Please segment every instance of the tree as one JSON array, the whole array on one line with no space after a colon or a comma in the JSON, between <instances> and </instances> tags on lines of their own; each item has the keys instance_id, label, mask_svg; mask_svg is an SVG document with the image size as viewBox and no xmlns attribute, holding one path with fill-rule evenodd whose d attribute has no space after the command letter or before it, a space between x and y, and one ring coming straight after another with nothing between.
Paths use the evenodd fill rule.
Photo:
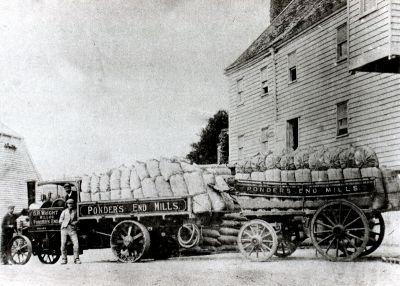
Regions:
<instances>
[{"instance_id":1,"label":"tree","mask_svg":"<svg viewBox=\"0 0 400 286\"><path fill-rule=\"evenodd\" d=\"M217 163L217 149L220 142L220 135L222 130L228 128L228 113L224 110L219 110L214 116L209 119L206 127L201 130L199 142L191 144L191 151L186 157L193 162L199 164L212 164ZM220 148L223 148L222 153L227 156L229 147L226 141L226 137L223 137L224 141Z\"/></svg>"}]
</instances>

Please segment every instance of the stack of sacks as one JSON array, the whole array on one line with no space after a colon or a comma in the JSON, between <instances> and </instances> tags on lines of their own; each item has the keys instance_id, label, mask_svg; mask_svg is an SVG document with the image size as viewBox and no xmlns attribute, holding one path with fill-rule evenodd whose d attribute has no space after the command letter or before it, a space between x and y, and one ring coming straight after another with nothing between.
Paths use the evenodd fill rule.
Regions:
<instances>
[{"instance_id":1,"label":"stack of sacks","mask_svg":"<svg viewBox=\"0 0 400 286\"><path fill-rule=\"evenodd\" d=\"M137 173L136 169L137 168L133 166L130 173L130 177L129 181L130 185L130 189L132 190L132 194L134 199L140 199L144 198L144 195L142 189L141 181Z\"/></svg>"},{"instance_id":2,"label":"stack of sacks","mask_svg":"<svg viewBox=\"0 0 400 286\"><path fill-rule=\"evenodd\" d=\"M339 181L344 179L343 174L343 172L341 168L340 155L343 151L343 149L341 148L329 148L325 157L326 163L329 169L328 170L328 180L331 181Z\"/></svg>"},{"instance_id":3,"label":"stack of sacks","mask_svg":"<svg viewBox=\"0 0 400 286\"><path fill-rule=\"evenodd\" d=\"M81 187L80 201L82 202L86 202L91 201L91 180L90 176L86 175L85 174L82 178Z\"/></svg>"},{"instance_id":4,"label":"stack of sacks","mask_svg":"<svg viewBox=\"0 0 400 286\"><path fill-rule=\"evenodd\" d=\"M281 181L284 182L296 182L295 176L294 151L291 149L287 149L282 152L280 163L281 170Z\"/></svg>"},{"instance_id":5,"label":"stack of sacks","mask_svg":"<svg viewBox=\"0 0 400 286\"><path fill-rule=\"evenodd\" d=\"M341 167L343 170L343 178L346 179L359 179L361 178L361 174L359 169L356 164L355 157L355 153L356 149L352 146L350 144L350 146L346 148L339 154L339 158Z\"/></svg>"},{"instance_id":6,"label":"stack of sacks","mask_svg":"<svg viewBox=\"0 0 400 286\"><path fill-rule=\"evenodd\" d=\"M122 166L120 169L121 172L120 183L121 194L120 195L121 199L125 199L130 200L128 199L133 199L133 195L132 190L130 186L130 179L131 175L132 167L128 167Z\"/></svg>"},{"instance_id":7,"label":"stack of sacks","mask_svg":"<svg viewBox=\"0 0 400 286\"><path fill-rule=\"evenodd\" d=\"M295 172L295 178L296 182L303 182L308 183L306 182L311 182L311 172L309 168L309 158L310 154L314 152L311 148L306 149L300 148L298 148L294 153L294 164L296 169Z\"/></svg>"},{"instance_id":8,"label":"stack of sacks","mask_svg":"<svg viewBox=\"0 0 400 286\"><path fill-rule=\"evenodd\" d=\"M221 225L203 228L202 235L203 235L202 244L201 246L208 249L221 252L226 251L237 251L237 238L241 227L247 220L246 218L237 214L227 214L222 217Z\"/></svg>"},{"instance_id":9,"label":"stack of sacks","mask_svg":"<svg viewBox=\"0 0 400 286\"><path fill-rule=\"evenodd\" d=\"M400 187L398 179L398 176L395 171L389 169L385 167L382 167L381 169L383 181L384 186L387 197L388 203L388 209L395 209L399 208L400 204Z\"/></svg>"},{"instance_id":10,"label":"stack of sacks","mask_svg":"<svg viewBox=\"0 0 400 286\"><path fill-rule=\"evenodd\" d=\"M382 209L385 205L386 199L385 190L384 186L382 173L379 168L379 164L378 159L375 152L371 148L367 146L357 147L354 154L355 163L358 168L360 168L361 176L362 178L366 178L370 177L375 178L375 185L376 193L373 202L372 209Z\"/></svg>"},{"instance_id":11,"label":"stack of sacks","mask_svg":"<svg viewBox=\"0 0 400 286\"><path fill-rule=\"evenodd\" d=\"M141 189L143 193L144 198L153 198L158 197L157 188L156 190L155 181L155 177L151 177L147 168L146 163L140 161L136 161L134 165L135 167L136 173L140 179Z\"/></svg>"},{"instance_id":12,"label":"stack of sacks","mask_svg":"<svg viewBox=\"0 0 400 286\"><path fill-rule=\"evenodd\" d=\"M212 164L210 165L194 165L194 168L198 168L202 170L203 172L207 172L216 175L225 175L230 176L231 174L231 170L225 165ZM181 167L182 165L182 160L181 162ZM187 162L184 162L183 160L183 162L187 164Z\"/></svg>"},{"instance_id":13,"label":"stack of sacks","mask_svg":"<svg viewBox=\"0 0 400 286\"><path fill-rule=\"evenodd\" d=\"M270 154L266 156L265 165L267 169L265 172L265 175L266 181L275 182L281 182L281 172L280 167L281 169L280 163L281 159L281 155L279 155L271 153L272 154Z\"/></svg>"},{"instance_id":14,"label":"stack of sacks","mask_svg":"<svg viewBox=\"0 0 400 286\"><path fill-rule=\"evenodd\" d=\"M120 186L121 180L121 170L116 168L114 169L112 169L110 177L110 183L111 195L110 193L111 200L120 200L121 198L121 190Z\"/></svg>"},{"instance_id":15,"label":"stack of sacks","mask_svg":"<svg viewBox=\"0 0 400 286\"><path fill-rule=\"evenodd\" d=\"M111 196L110 181L110 172L108 172L100 175L100 200L103 201L107 201L111 200Z\"/></svg>"},{"instance_id":16,"label":"stack of sacks","mask_svg":"<svg viewBox=\"0 0 400 286\"><path fill-rule=\"evenodd\" d=\"M326 163L327 159L326 158L328 154L328 149L323 146L319 148L314 152L309 155L309 167L311 170L311 176L312 182L324 182L328 181L328 166Z\"/></svg>"},{"instance_id":17,"label":"stack of sacks","mask_svg":"<svg viewBox=\"0 0 400 286\"><path fill-rule=\"evenodd\" d=\"M94 173L91 177L90 188L91 186L91 200L94 201L100 201L100 177L95 174ZM82 198L82 195L81 196Z\"/></svg>"}]
</instances>

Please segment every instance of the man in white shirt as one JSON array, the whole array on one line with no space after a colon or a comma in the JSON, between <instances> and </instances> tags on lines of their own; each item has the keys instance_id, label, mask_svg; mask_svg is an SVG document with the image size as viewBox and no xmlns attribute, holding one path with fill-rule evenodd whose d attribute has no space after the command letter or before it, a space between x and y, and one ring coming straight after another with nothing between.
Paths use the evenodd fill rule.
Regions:
<instances>
[{"instance_id":1,"label":"man in white shirt","mask_svg":"<svg viewBox=\"0 0 400 286\"><path fill-rule=\"evenodd\" d=\"M66 247L67 237L70 237L73 244L74 260L74 264L81 264L79 257L79 245L78 238L76 230L76 225L78 221L77 218L77 212L73 205L75 204L73 199L68 199L66 203L67 203L67 208L61 213L59 221L61 225L61 246L62 260L61 264L67 264L67 254Z\"/></svg>"}]
</instances>

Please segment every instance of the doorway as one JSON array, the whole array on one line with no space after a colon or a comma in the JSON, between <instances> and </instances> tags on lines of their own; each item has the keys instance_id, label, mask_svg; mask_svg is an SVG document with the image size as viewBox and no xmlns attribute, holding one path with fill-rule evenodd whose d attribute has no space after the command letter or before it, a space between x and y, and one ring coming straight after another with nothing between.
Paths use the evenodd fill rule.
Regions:
<instances>
[{"instance_id":1,"label":"doorway","mask_svg":"<svg viewBox=\"0 0 400 286\"><path fill-rule=\"evenodd\" d=\"M287 125L286 144L288 149L293 148L291 149L296 150L298 147L299 140L298 127L298 118L295 118L287 121Z\"/></svg>"}]
</instances>

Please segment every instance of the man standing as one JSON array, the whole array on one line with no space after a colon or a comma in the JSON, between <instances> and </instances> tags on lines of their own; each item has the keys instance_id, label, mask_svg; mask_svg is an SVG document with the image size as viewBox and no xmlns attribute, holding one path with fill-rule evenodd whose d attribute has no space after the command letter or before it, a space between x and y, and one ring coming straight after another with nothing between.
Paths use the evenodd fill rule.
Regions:
<instances>
[{"instance_id":1,"label":"man standing","mask_svg":"<svg viewBox=\"0 0 400 286\"><path fill-rule=\"evenodd\" d=\"M77 200L77 193L76 191L72 191L72 185L68 183L67 183L63 186L66 192L65 201L70 200L68 199L73 199L76 204Z\"/></svg>"},{"instance_id":2,"label":"man standing","mask_svg":"<svg viewBox=\"0 0 400 286\"><path fill-rule=\"evenodd\" d=\"M9 205L7 214L4 217L2 223L1 245L1 252L2 264L7 266L8 262L8 258L7 247L13 236L14 229L16 228L16 220L18 216L19 215L13 214L15 206L10 206Z\"/></svg>"},{"instance_id":3,"label":"man standing","mask_svg":"<svg viewBox=\"0 0 400 286\"><path fill-rule=\"evenodd\" d=\"M74 206L74 199L68 199L66 203L67 203L67 208L61 213L59 221L61 225L61 246L62 260L61 264L67 264L67 252L66 247L67 237L69 236L73 244L74 260L74 264L81 264L79 257L79 245L78 238L76 230L77 218L77 212Z\"/></svg>"}]
</instances>

